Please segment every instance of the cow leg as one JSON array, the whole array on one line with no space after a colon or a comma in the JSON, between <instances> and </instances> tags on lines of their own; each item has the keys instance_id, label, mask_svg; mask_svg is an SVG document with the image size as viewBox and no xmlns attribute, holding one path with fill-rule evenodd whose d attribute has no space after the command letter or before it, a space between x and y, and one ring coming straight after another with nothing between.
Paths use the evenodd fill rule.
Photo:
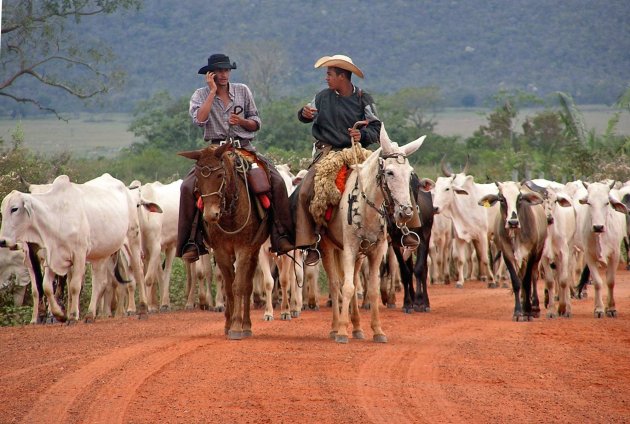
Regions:
<instances>
[{"instance_id":1,"label":"cow leg","mask_svg":"<svg viewBox=\"0 0 630 424\"><path fill-rule=\"evenodd\" d=\"M65 322L67 319L63 311L59 305L55 297L54 291L53 282L55 275L50 268L51 267L46 267L44 272L43 279L43 290L48 302L51 313L61 322Z\"/></svg>"},{"instance_id":2,"label":"cow leg","mask_svg":"<svg viewBox=\"0 0 630 424\"><path fill-rule=\"evenodd\" d=\"M572 265L572 255L567 252L571 252L568 245L561 252L556 264L556 271L558 287L558 313L560 316L571 317L570 288L572 285L572 273L571 269Z\"/></svg>"},{"instance_id":3,"label":"cow leg","mask_svg":"<svg viewBox=\"0 0 630 424\"><path fill-rule=\"evenodd\" d=\"M543 277L545 284L545 288L547 292L545 299L545 307L547 308L547 312L546 317L552 319L558 316L555 309L555 284L556 286L555 277L555 271L551 268L550 263L548 258L543 258L541 261L541 266L543 269Z\"/></svg>"},{"instance_id":4,"label":"cow leg","mask_svg":"<svg viewBox=\"0 0 630 424\"><path fill-rule=\"evenodd\" d=\"M588 268L590 272L591 277L594 290L594 315L597 319L603 317L605 313L602 298L602 291L603 281L596 263L592 258L588 257L587 256L586 260Z\"/></svg>"},{"instance_id":5,"label":"cow leg","mask_svg":"<svg viewBox=\"0 0 630 424\"><path fill-rule=\"evenodd\" d=\"M619 262L619 257L615 257L614 254L613 257L609 260L607 270L607 277L606 281L607 285L607 297L606 316L614 318L617 317L616 304L615 306L614 294L615 278L616 266Z\"/></svg>"},{"instance_id":6,"label":"cow leg","mask_svg":"<svg viewBox=\"0 0 630 424\"><path fill-rule=\"evenodd\" d=\"M415 293L412 278L412 274L408 265L403 256L402 252L398 248L394 248L394 252L396 259L396 261L400 269L400 274L404 292L403 303L402 309L404 313L409 313L413 312L413 300L415 297Z\"/></svg>"},{"instance_id":7,"label":"cow leg","mask_svg":"<svg viewBox=\"0 0 630 424\"><path fill-rule=\"evenodd\" d=\"M467 247L465 242L459 239L454 239L452 246L452 256L454 260L458 275L457 280L455 287L458 288L464 288L464 266L466 262L466 257Z\"/></svg>"},{"instance_id":8,"label":"cow leg","mask_svg":"<svg viewBox=\"0 0 630 424\"><path fill-rule=\"evenodd\" d=\"M515 302L513 314L513 320L518 322L523 319L523 313L520 296L521 294L521 281L515 268L512 262L505 258L505 263L509 274L511 279Z\"/></svg>"},{"instance_id":9,"label":"cow leg","mask_svg":"<svg viewBox=\"0 0 630 424\"><path fill-rule=\"evenodd\" d=\"M298 270L296 266L291 259L285 256L286 257L281 258L281 263L283 267L283 271L286 275L287 278L290 283L291 299L290 306L291 316L296 318L299 317L304 306L302 287L304 287L304 273L302 269ZM293 251L297 253L297 250Z\"/></svg>"},{"instance_id":10,"label":"cow leg","mask_svg":"<svg viewBox=\"0 0 630 424\"><path fill-rule=\"evenodd\" d=\"M265 310L263 316L263 321L271 321L274 319L273 308L273 297L274 279L272 275L268 250L268 243L266 242L260 249L258 255L258 270L256 270L257 278L262 279L262 284L265 294ZM287 306L286 311L281 309L281 319L283 320L290 319Z\"/></svg>"},{"instance_id":11,"label":"cow leg","mask_svg":"<svg viewBox=\"0 0 630 424\"><path fill-rule=\"evenodd\" d=\"M489 261L489 251L488 240L485 236L479 240L473 240L473 243L476 253L479 264L480 281L484 282L487 281L489 288L495 288L497 287L492 270L491 269Z\"/></svg>"},{"instance_id":12,"label":"cow leg","mask_svg":"<svg viewBox=\"0 0 630 424\"><path fill-rule=\"evenodd\" d=\"M226 308L225 303L227 294L226 296L224 281L223 277L218 267L215 271L215 298L214 302L215 306L215 312L223 312Z\"/></svg>"},{"instance_id":13,"label":"cow leg","mask_svg":"<svg viewBox=\"0 0 630 424\"><path fill-rule=\"evenodd\" d=\"M430 304L427 286L428 270L428 240L419 245L416 251L416 263L414 267L412 258L409 258L407 262L409 269L413 269L416 280L416 299L414 303L414 309L419 312L430 312ZM424 238L430 238L430 232L427 234L423 234Z\"/></svg>"},{"instance_id":14,"label":"cow leg","mask_svg":"<svg viewBox=\"0 0 630 424\"><path fill-rule=\"evenodd\" d=\"M199 307L203 310L210 310L211 307L214 307L214 303L211 290L213 275L212 263L210 253L205 255L201 255L199 262L200 272L198 282L198 287Z\"/></svg>"},{"instance_id":15,"label":"cow leg","mask_svg":"<svg viewBox=\"0 0 630 424\"><path fill-rule=\"evenodd\" d=\"M138 231L132 231L127 234L130 250L130 263L131 271L137 286L139 298L139 304L137 312L140 319L146 319L148 316L148 300L143 268L143 264L141 256L141 251L140 240L138 236ZM128 312L132 304L135 311L135 300L132 302L133 295L129 300L130 307L128 308Z\"/></svg>"},{"instance_id":16,"label":"cow leg","mask_svg":"<svg viewBox=\"0 0 630 424\"><path fill-rule=\"evenodd\" d=\"M101 300L106 289L106 285L108 284L107 277L107 268L106 259L92 262L92 290L90 302L87 313L85 318L85 322L94 322L97 312L97 307ZM72 278L70 284L71 285L74 278ZM69 292L73 292L71 288Z\"/></svg>"},{"instance_id":17,"label":"cow leg","mask_svg":"<svg viewBox=\"0 0 630 424\"><path fill-rule=\"evenodd\" d=\"M166 248L165 253L164 267L161 274L160 283L160 311L166 311L170 310L170 278L172 271L172 266L177 248L173 247Z\"/></svg>"},{"instance_id":18,"label":"cow leg","mask_svg":"<svg viewBox=\"0 0 630 424\"><path fill-rule=\"evenodd\" d=\"M184 295L186 299L185 309L190 310L194 309L194 290L197 279L198 279L197 274L198 273L197 266L197 262L190 262L184 261L185 265L186 275L185 290Z\"/></svg>"}]
</instances>

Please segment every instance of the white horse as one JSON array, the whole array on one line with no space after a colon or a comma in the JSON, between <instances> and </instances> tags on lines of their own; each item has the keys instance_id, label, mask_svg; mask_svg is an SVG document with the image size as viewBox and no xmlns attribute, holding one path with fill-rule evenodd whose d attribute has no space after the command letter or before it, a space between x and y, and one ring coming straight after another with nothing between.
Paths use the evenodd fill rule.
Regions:
<instances>
[{"instance_id":1,"label":"white horse","mask_svg":"<svg viewBox=\"0 0 630 424\"><path fill-rule=\"evenodd\" d=\"M341 343L348 343L348 326L350 319L350 307L352 307L353 338L361 339L365 337L361 328L356 293L359 272L364 258L368 258L370 267L367 291L371 306L371 324L374 341L384 343L388 340L381 327L378 308L379 284L379 266L387 248L385 214L390 214L391 218L401 227L412 218L413 210L409 184L413 169L406 158L418 149L423 143L425 136L401 147L391 141L382 125L380 136L380 148L372 153L363 163L355 166L346 183L345 189L336 212L329 222L327 231L322 235L321 246L323 263L328 279L332 302L333 319L330 337Z\"/></svg>"}]
</instances>

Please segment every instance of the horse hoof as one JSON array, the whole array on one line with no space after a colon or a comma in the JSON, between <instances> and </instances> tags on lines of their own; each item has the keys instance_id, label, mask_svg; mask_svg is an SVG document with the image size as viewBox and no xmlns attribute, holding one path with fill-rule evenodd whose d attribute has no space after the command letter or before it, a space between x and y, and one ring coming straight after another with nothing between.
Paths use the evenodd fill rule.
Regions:
<instances>
[{"instance_id":1,"label":"horse hoof","mask_svg":"<svg viewBox=\"0 0 630 424\"><path fill-rule=\"evenodd\" d=\"M298 318L300 315L300 311L291 311L291 317L294 318Z\"/></svg>"},{"instance_id":2,"label":"horse hoof","mask_svg":"<svg viewBox=\"0 0 630 424\"><path fill-rule=\"evenodd\" d=\"M227 335L229 340L241 340L243 337L243 332L239 331L229 330Z\"/></svg>"},{"instance_id":3,"label":"horse hoof","mask_svg":"<svg viewBox=\"0 0 630 424\"><path fill-rule=\"evenodd\" d=\"M286 313L281 313L280 318L283 321L289 321L291 320L291 316L290 314L285 312Z\"/></svg>"},{"instance_id":4,"label":"horse hoof","mask_svg":"<svg viewBox=\"0 0 630 424\"><path fill-rule=\"evenodd\" d=\"M455 284L455 288L459 289L463 289L464 288L464 284L459 282Z\"/></svg>"},{"instance_id":5,"label":"horse hoof","mask_svg":"<svg viewBox=\"0 0 630 424\"><path fill-rule=\"evenodd\" d=\"M245 338L249 338L253 336L253 334L252 330L244 330L242 333L242 337Z\"/></svg>"},{"instance_id":6,"label":"horse hoof","mask_svg":"<svg viewBox=\"0 0 630 424\"><path fill-rule=\"evenodd\" d=\"M375 334L373 337L373 341L377 343L386 343L388 342L387 337L383 334Z\"/></svg>"},{"instance_id":7,"label":"horse hoof","mask_svg":"<svg viewBox=\"0 0 630 424\"><path fill-rule=\"evenodd\" d=\"M387 303L387 308L390 309L394 309L396 308L396 304L394 303Z\"/></svg>"},{"instance_id":8,"label":"horse hoof","mask_svg":"<svg viewBox=\"0 0 630 424\"><path fill-rule=\"evenodd\" d=\"M274 319L273 315L264 315L263 320L266 321L273 321Z\"/></svg>"},{"instance_id":9,"label":"horse hoof","mask_svg":"<svg viewBox=\"0 0 630 424\"><path fill-rule=\"evenodd\" d=\"M334 330L329 333L329 338L334 339L332 340L336 339L337 333L337 331L334 331Z\"/></svg>"},{"instance_id":10,"label":"horse hoof","mask_svg":"<svg viewBox=\"0 0 630 424\"><path fill-rule=\"evenodd\" d=\"M340 335L336 335L335 338L335 340L337 343L346 344L349 342L348 336Z\"/></svg>"},{"instance_id":11,"label":"horse hoof","mask_svg":"<svg viewBox=\"0 0 630 424\"><path fill-rule=\"evenodd\" d=\"M412 314L414 311L414 309L410 307L403 307L403 312L407 314Z\"/></svg>"},{"instance_id":12,"label":"horse hoof","mask_svg":"<svg viewBox=\"0 0 630 424\"><path fill-rule=\"evenodd\" d=\"M365 338L364 334L362 330L354 330L352 333L352 337L355 339L363 340Z\"/></svg>"}]
</instances>

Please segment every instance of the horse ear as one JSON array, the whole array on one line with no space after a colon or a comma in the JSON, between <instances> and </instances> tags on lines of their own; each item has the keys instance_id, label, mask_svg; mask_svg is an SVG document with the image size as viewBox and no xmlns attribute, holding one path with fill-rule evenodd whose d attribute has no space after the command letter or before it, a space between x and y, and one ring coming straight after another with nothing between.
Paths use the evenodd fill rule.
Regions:
<instances>
[{"instance_id":1,"label":"horse ear","mask_svg":"<svg viewBox=\"0 0 630 424\"><path fill-rule=\"evenodd\" d=\"M383 123L381 123L380 135L379 139L381 147L383 151L383 152L388 153L392 151L393 149L391 140L388 135L385 129L385 127Z\"/></svg>"},{"instance_id":2,"label":"horse ear","mask_svg":"<svg viewBox=\"0 0 630 424\"><path fill-rule=\"evenodd\" d=\"M179 152L177 154L184 157L197 161L201 156L201 150L197 150L193 151L189 151Z\"/></svg>"},{"instance_id":3,"label":"horse ear","mask_svg":"<svg viewBox=\"0 0 630 424\"><path fill-rule=\"evenodd\" d=\"M408 156L415 152L423 143L426 137L426 135L423 136L401 147L401 149L406 157L407 156Z\"/></svg>"}]
</instances>

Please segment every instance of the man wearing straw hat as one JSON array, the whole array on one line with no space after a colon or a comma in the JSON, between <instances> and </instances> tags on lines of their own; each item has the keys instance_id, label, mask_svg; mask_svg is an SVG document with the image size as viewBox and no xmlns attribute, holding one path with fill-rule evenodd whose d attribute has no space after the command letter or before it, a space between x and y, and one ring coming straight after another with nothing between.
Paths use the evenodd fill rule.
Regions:
<instances>
[{"instance_id":1,"label":"man wearing straw hat","mask_svg":"<svg viewBox=\"0 0 630 424\"><path fill-rule=\"evenodd\" d=\"M316 265L321 256L317 248L319 231L309 210L309 206L313 193L313 185L315 173L315 164L330 152L352 147L351 139L365 147L379 141L381 123L378 119L372 96L351 83L352 74L364 78L363 72L355 65L350 57L342 55L325 56L316 61L314 68L326 67L326 81L329 87L319 92L311 102L298 111L298 119L305 123L312 123L312 134L315 138L313 160L306 175L292 197L292 203L297 201L295 212L296 246L308 250L304 261L306 265ZM359 121L368 121L367 125L360 128L352 128Z\"/></svg>"}]
</instances>

